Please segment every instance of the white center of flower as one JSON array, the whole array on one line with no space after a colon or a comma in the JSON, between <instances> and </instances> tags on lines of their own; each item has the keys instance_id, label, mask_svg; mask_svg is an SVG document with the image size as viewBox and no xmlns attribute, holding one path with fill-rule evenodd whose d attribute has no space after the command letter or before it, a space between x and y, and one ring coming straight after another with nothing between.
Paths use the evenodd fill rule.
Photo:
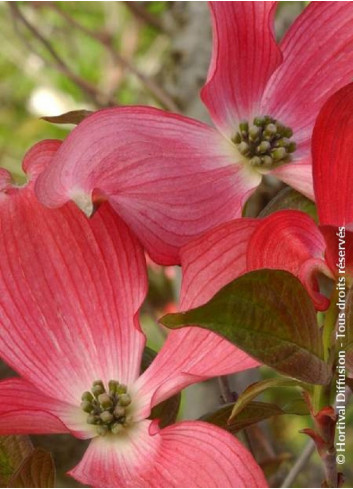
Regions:
<instances>
[{"instance_id":1,"label":"white center of flower","mask_svg":"<svg viewBox=\"0 0 353 489\"><path fill-rule=\"evenodd\" d=\"M110 380L108 384L108 389L105 388L104 384L100 379L92 383L91 391L84 392L82 396L81 408L87 415L87 423L96 426L98 435L104 436L109 433L116 434L122 433L132 422L132 417L130 413L131 398L127 391L127 387L114 380Z\"/></svg>"}]
</instances>

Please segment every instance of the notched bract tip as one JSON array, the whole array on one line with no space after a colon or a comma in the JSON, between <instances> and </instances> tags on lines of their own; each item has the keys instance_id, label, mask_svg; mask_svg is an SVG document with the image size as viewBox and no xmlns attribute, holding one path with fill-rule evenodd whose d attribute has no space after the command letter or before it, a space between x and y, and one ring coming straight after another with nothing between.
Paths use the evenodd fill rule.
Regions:
<instances>
[{"instance_id":1,"label":"notched bract tip","mask_svg":"<svg viewBox=\"0 0 353 489\"><path fill-rule=\"evenodd\" d=\"M92 217L96 210L97 210L97 206L93 203L91 195L80 193L82 194L75 194L75 195L72 199L73 201L79 208L88 218Z\"/></svg>"}]
</instances>

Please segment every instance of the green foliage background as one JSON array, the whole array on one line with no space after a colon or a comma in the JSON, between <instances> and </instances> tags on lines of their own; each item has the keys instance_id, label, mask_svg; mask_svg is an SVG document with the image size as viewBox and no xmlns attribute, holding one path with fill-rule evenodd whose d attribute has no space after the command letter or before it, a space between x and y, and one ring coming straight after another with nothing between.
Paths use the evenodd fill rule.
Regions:
<instances>
[{"instance_id":1,"label":"green foliage background","mask_svg":"<svg viewBox=\"0 0 353 489\"><path fill-rule=\"evenodd\" d=\"M71 127L60 127L40 120L40 116L51 115L80 108L95 109L112 104L144 104L161 105L140 80L129 70L116 64L105 47L79 28L71 26L67 18L73 19L84 28L92 30L96 35L111 36L111 46L147 77L154 75L160 70L168 43L168 36L134 15L123 2L12 2L35 28L55 50L71 71L97 89L101 96L97 101L88 94L57 67L55 61L48 50L22 22L10 8L7 2L0 2L0 165L11 170L16 176L20 175L21 161L26 150L37 141L47 138L64 138ZM165 7L165 2L151 2L147 8L157 19Z\"/></svg>"}]
</instances>

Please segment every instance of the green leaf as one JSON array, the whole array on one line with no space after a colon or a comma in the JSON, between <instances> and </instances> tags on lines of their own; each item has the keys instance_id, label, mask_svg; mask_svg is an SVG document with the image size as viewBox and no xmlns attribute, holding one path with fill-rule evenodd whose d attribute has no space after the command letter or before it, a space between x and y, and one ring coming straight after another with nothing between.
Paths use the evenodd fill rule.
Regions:
<instances>
[{"instance_id":1,"label":"green leaf","mask_svg":"<svg viewBox=\"0 0 353 489\"><path fill-rule=\"evenodd\" d=\"M0 436L0 487L7 487L9 479L18 468L25 458L29 456L33 450L33 446L28 436L24 436L13 435L9 436Z\"/></svg>"},{"instance_id":2,"label":"green leaf","mask_svg":"<svg viewBox=\"0 0 353 489\"><path fill-rule=\"evenodd\" d=\"M261 212L258 217L265 217L275 212L286 209L297 210L304 212L314 219L317 223L318 221L317 211L315 204L310 200L295 190L289 187L287 187L280 191L266 206Z\"/></svg>"},{"instance_id":3,"label":"green leaf","mask_svg":"<svg viewBox=\"0 0 353 489\"><path fill-rule=\"evenodd\" d=\"M202 306L183 313L169 314L161 318L161 323L170 328L178 328L189 325L198 325L220 334L256 359L283 374L312 384L327 384L330 379L330 370L323 360L321 337L317 323L315 309L308 294L298 279L288 272L276 270L258 270L244 275L230 283L218 292L209 302Z\"/></svg>"},{"instance_id":4,"label":"green leaf","mask_svg":"<svg viewBox=\"0 0 353 489\"><path fill-rule=\"evenodd\" d=\"M22 463L16 472L12 476L9 481L9 487L26 488L50 488L54 487L55 475L55 466L51 454L40 448L36 448Z\"/></svg>"},{"instance_id":5,"label":"green leaf","mask_svg":"<svg viewBox=\"0 0 353 489\"><path fill-rule=\"evenodd\" d=\"M181 395L182 394L178 393L170 398L163 401L152 409L150 417L152 419L159 419L159 426L162 428L174 423L176 421L180 405L181 399ZM145 347L143 354L141 366L141 373L145 371L153 361L157 354L154 350L148 347Z\"/></svg>"},{"instance_id":6,"label":"green leaf","mask_svg":"<svg viewBox=\"0 0 353 489\"><path fill-rule=\"evenodd\" d=\"M163 428L174 423L176 421L179 410L181 399L181 395L182 394L178 393L170 398L163 401L152 409L150 417L152 419L158 419L160 420L159 424L160 428Z\"/></svg>"},{"instance_id":7,"label":"green leaf","mask_svg":"<svg viewBox=\"0 0 353 489\"><path fill-rule=\"evenodd\" d=\"M270 388L277 387L301 387L306 390L310 390L310 386L300 383L296 380L288 378L272 378L268 379L254 383L247 387L234 404L230 419L231 420L235 418L252 400ZM281 409L282 413L284 411Z\"/></svg>"},{"instance_id":8,"label":"green leaf","mask_svg":"<svg viewBox=\"0 0 353 489\"><path fill-rule=\"evenodd\" d=\"M92 111L84 110L75 110L77 111L72 111L56 116L49 116L41 117L41 119L51 123L58 124L74 124L76 125L83 121L85 118L93 113Z\"/></svg>"},{"instance_id":9,"label":"green leaf","mask_svg":"<svg viewBox=\"0 0 353 489\"><path fill-rule=\"evenodd\" d=\"M303 397L298 397L300 398L294 398L285 403L281 408L285 414L293 414L303 416L301 415L306 415L310 414L310 412L308 406Z\"/></svg>"},{"instance_id":10,"label":"green leaf","mask_svg":"<svg viewBox=\"0 0 353 489\"><path fill-rule=\"evenodd\" d=\"M141 373L142 374L150 365L153 361L157 355L157 352L156 352L152 349L150 347L146 346L144 349L142 357L141 368L140 374Z\"/></svg>"},{"instance_id":11,"label":"green leaf","mask_svg":"<svg viewBox=\"0 0 353 489\"><path fill-rule=\"evenodd\" d=\"M229 421L234 405L235 404L228 404L223 406L214 412L208 413L199 419L211 423L229 431L234 434L243 429L249 426L274 416L283 414L283 412L277 405L255 401L248 404L245 409L241 412L231 421Z\"/></svg>"},{"instance_id":12,"label":"green leaf","mask_svg":"<svg viewBox=\"0 0 353 489\"><path fill-rule=\"evenodd\" d=\"M349 369L353 370L353 289L351 288L347 295L346 301L345 320L345 329L346 327L345 335L346 365ZM337 339L340 341L340 338Z\"/></svg>"},{"instance_id":13,"label":"green leaf","mask_svg":"<svg viewBox=\"0 0 353 489\"><path fill-rule=\"evenodd\" d=\"M284 408L272 403L269 403L254 401L249 402L244 409L240 412L231 420L229 420L234 406L234 404L228 404L219 408L216 412L209 413L200 418L202 420L216 425L234 434L247 427L275 416L287 414L291 414L304 415L308 414L308 409L303 399L296 399L297 403L292 412L288 405L286 411Z\"/></svg>"}]
</instances>

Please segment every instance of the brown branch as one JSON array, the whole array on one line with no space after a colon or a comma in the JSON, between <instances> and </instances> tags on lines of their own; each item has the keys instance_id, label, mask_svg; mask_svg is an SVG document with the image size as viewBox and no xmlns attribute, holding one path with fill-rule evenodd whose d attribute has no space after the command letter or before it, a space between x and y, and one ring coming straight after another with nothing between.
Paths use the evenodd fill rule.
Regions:
<instances>
[{"instance_id":1,"label":"brown branch","mask_svg":"<svg viewBox=\"0 0 353 489\"><path fill-rule=\"evenodd\" d=\"M75 73L69 68L50 43L37 29L36 27L29 22L27 18L23 15L16 2L8 2L10 10L15 22L20 21L47 51L53 59L53 63L51 63L56 69L66 76L78 86L86 95L90 97L97 106L107 105L117 105L115 100L113 98L109 98L104 101L104 95L95 87ZM36 52L37 55L47 63L49 61L43 57L40 53ZM28 46L28 43L24 43Z\"/></svg>"},{"instance_id":2,"label":"brown branch","mask_svg":"<svg viewBox=\"0 0 353 489\"><path fill-rule=\"evenodd\" d=\"M150 78L142 73L125 58L119 53L115 49L113 45L111 36L102 33L98 33L90 29L83 25L60 8L57 4L54 3L50 5L52 9L56 11L61 17L65 19L67 23L76 28L102 45L108 50L115 62L135 76L150 92L161 105L168 110L178 112L179 108L169 94L168 94Z\"/></svg>"},{"instance_id":3,"label":"brown branch","mask_svg":"<svg viewBox=\"0 0 353 489\"><path fill-rule=\"evenodd\" d=\"M321 458L324 467L325 479L327 487L335 488L340 487L340 478L337 469L336 456L336 452L334 448L333 450L329 451L323 456Z\"/></svg>"},{"instance_id":4,"label":"brown branch","mask_svg":"<svg viewBox=\"0 0 353 489\"><path fill-rule=\"evenodd\" d=\"M292 485L296 478L306 465L309 461L311 456L315 450L315 445L313 441L309 440L306 446L300 455L288 474L282 484L280 488L288 488Z\"/></svg>"},{"instance_id":5,"label":"brown branch","mask_svg":"<svg viewBox=\"0 0 353 489\"><path fill-rule=\"evenodd\" d=\"M160 31L164 31L165 29L159 19L152 14L144 7L136 1L123 1L127 7L138 19Z\"/></svg>"},{"instance_id":6,"label":"brown branch","mask_svg":"<svg viewBox=\"0 0 353 489\"><path fill-rule=\"evenodd\" d=\"M250 450L254 456L260 463L266 460L275 458L275 452L268 437L264 433L261 426L255 424L251 425L244 429L244 435Z\"/></svg>"},{"instance_id":7,"label":"brown branch","mask_svg":"<svg viewBox=\"0 0 353 489\"><path fill-rule=\"evenodd\" d=\"M217 377L219 387L223 401L225 404L235 402L237 397L236 393L233 393L230 388L228 376L224 375L226 376L221 376Z\"/></svg>"}]
</instances>

